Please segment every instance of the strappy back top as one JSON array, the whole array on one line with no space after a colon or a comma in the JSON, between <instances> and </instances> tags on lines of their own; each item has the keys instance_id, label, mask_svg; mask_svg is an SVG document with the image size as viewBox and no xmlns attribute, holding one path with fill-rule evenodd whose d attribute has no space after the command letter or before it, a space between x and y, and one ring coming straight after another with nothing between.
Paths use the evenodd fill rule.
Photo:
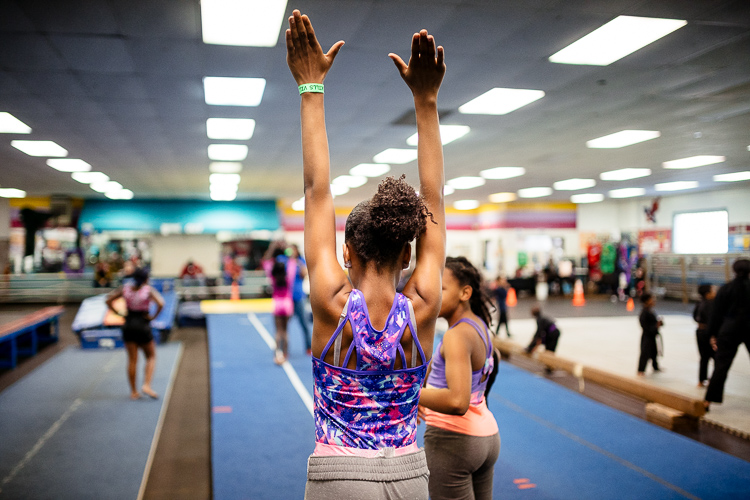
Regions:
<instances>
[{"instance_id":1,"label":"strappy back top","mask_svg":"<svg viewBox=\"0 0 750 500\"><path fill-rule=\"evenodd\" d=\"M397 293L383 330L373 329L363 294L358 290L352 289L336 330L325 347L320 358L312 358L313 369L316 436L316 443L371 450L376 450L388 447L401 448L415 443L418 399L426 371L426 358L419 342L411 302L403 294ZM353 340L341 364L341 333L347 322L351 325ZM408 325L413 339L411 360L408 364L400 341ZM330 348L334 349L334 365L323 362ZM356 369L345 368L352 355L356 355ZM401 358L401 369L394 369L397 357Z\"/></svg>"},{"instance_id":2,"label":"strappy back top","mask_svg":"<svg viewBox=\"0 0 750 500\"><path fill-rule=\"evenodd\" d=\"M150 303L150 286L145 284L136 290L134 286L130 284L127 284L123 286L122 294L126 303L128 311L139 312L148 312Z\"/></svg>"}]
</instances>

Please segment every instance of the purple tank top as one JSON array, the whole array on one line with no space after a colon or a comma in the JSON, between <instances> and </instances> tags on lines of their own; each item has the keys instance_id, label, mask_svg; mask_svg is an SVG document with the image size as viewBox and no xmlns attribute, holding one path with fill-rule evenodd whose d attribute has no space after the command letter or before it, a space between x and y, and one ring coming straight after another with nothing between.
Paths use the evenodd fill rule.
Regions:
<instances>
[{"instance_id":1,"label":"purple tank top","mask_svg":"<svg viewBox=\"0 0 750 500\"><path fill-rule=\"evenodd\" d=\"M397 448L407 446L416 441L416 419L419 396L426 372L426 359L418 340L411 304L404 295L397 293L383 331L378 331L372 327L364 298L360 290L352 289L337 328L319 358L312 357L313 365L316 441L320 443L364 449ZM342 330L348 321L352 327L353 341L340 367L339 362ZM413 338L411 363L407 363L400 341L407 325ZM323 361L332 345L334 349L334 365ZM356 349L356 369L345 368ZM394 369L396 356L400 355L403 369ZM417 365L417 354L421 357Z\"/></svg>"},{"instance_id":2,"label":"purple tank top","mask_svg":"<svg viewBox=\"0 0 750 500\"><path fill-rule=\"evenodd\" d=\"M473 327L482 339L486 347L487 355L483 367L476 371L472 371L471 399L470 404L475 405L481 403L488 380L486 376L492 371L494 364L494 360L492 354L492 346L486 324L482 321L481 323L482 327L474 321L468 318L462 318L448 329L452 329L460 323L466 323ZM447 388L447 383L445 373L445 361L440 352L442 345L442 340L435 350L432 360L432 366L430 374L427 380L427 384L436 388ZM485 376L485 380L481 379Z\"/></svg>"}]
</instances>

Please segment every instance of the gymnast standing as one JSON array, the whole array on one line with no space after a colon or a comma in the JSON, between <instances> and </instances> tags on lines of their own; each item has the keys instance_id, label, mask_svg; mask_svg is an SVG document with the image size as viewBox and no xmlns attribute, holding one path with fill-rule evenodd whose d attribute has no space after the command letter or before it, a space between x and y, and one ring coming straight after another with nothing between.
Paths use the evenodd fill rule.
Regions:
<instances>
[{"instance_id":1,"label":"gymnast standing","mask_svg":"<svg viewBox=\"0 0 750 500\"><path fill-rule=\"evenodd\" d=\"M416 446L417 403L432 348L436 320L440 309L442 275L445 257L444 175L436 97L445 72L443 48L437 46L425 29L413 35L408 66L398 55L389 54L413 95L419 141L418 149L419 195L403 179L386 178L379 186L376 195L354 207L346 222L343 259L349 275L343 271L336 257L335 213L331 191L327 132L325 128L323 82L344 41L337 42L324 54L308 17L295 10L286 32L287 62L300 89L305 209L305 249L310 282L313 317L313 364L316 446L308 461L307 499L367 498L372 499L400 498L427 499L428 472L424 452ZM395 291L403 269L409 267L412 240L416 239L416 266L401 295Z\"/></svg>"}]
</instances>

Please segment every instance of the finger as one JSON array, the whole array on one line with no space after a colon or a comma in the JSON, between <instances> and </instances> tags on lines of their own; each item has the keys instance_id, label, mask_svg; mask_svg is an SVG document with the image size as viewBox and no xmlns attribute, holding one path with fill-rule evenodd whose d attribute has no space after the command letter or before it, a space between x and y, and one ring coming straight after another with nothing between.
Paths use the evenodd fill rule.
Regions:
<instances>
[{"instance_id":1,"label":"finger","mask_svg":"<svg viewBox=\"0 0 750 500\"><path fill-rule=\"evenodd\" d=\"M410 64L413 60L416 63L419 59L419 47L420 37L419 33L414 33L412 40L411 51L411 55Z\"/></svg>"},{"instance_id":2,"label":"finger","mask_svg":"<svg viewBox=\"0 0 750 500\"><path fill-rule=\"evenodd\" d=\"M423 59L421 62L426 62L428 53L428 36L426 30L421 30L419 40L419 48L420 58Z\"/></svg>"},{"instance_id":3,"label":"finger","mask_svg":"<svg viewBox=\"0 0 750 500\"><path fill-rule=\"evenodd\" d=\"M290 35L293 46L295 52L299 51L301 47L298 33L294 16L290 16L289 20L290 30Z\"/></svg>"},{"instance_id":4,"label":"finger","mask_svg":"<svg viewBox=\"0 0 750 500\"><path fill-rule=\"evenodd\" d=\"M392 59L396 66L398 70L402 75L406 72L408 67L401 57L396 54L392 53L389 53L388 56Z\"/></svg>"},{"instance_id":5,"label":"finger","mask_svg":"<svg viewBox=\"0 0 750 500\"><path fill-rule=\"evenodd\" d=\"M285 37L287 50L288 54L293 54L294 52L294 45L292 41L292 37L290 28L285 31Z\"/></svg>"},{"instance_id":6,"label":"finger","mask_svg":"<svg viewBox=\"0 0 750 500\"><path fill-rule=\"evenodd\" d=\"M437 63L438 67L444 67L445 63L444 62L444 49L442 46L438 46L437 49Z\"/></svg>"},{"instance_id":7,"label":"finger","mask_svg":"<svg viewBox=\"0 0 750 500\"><path fill-rule=\"evenodd\" d=\"M436 48L434 38L432 35L427 35L427 59L430 63L434 63L435 59L436 52Z\"/></svg>"},{"instance_id":8,"label":"finger","mask_svg":"<svg viewBox=\"0 0 750 500\"><path fill-rule=\"evenodd\" d=\"M345 43L343 40L335 43L329 50L326 55L326 58L328 58L329 62L332 63L338 53Z\"/></svg>"},{"instance_id":9,"label":"finger","mask_svg":"<svg viewBox=\"0 0 750 500\"><path fill-rule=\"evenodd\" d=\"M295 10L293 14L298 40L299 38L300 48L304 50L308 45L309 45L307 41L307 35L303 21L299 11Z\"/></svg>"},{"instance_id":10,"label":"finger","mask_svg":"<svg viewBox=\"0 0 750 500\"><path fill-rule=\"evenodd\" d=\"M314 30L308 16L306 15L301 16L301 17L307 36L308 43L311 47L316 48L319 46Z\"/></svg>"}]
</instances>

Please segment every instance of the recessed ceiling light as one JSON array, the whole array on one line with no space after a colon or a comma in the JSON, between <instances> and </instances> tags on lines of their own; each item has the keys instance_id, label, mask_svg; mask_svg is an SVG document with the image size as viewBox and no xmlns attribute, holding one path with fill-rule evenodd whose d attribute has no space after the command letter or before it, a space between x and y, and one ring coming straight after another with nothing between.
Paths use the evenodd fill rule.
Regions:
<instances>
[{"instance_id":1,"label":"recessed ceiling light","mask_svg":"<svg viewBox=\"0 0 750 500\"><path fill-rule=\"evenodd\" d=\"M465 200L458 200L453 203L453 208L457 210L470 210L478 208L480 204L478 200L472 200L469 199Z\"/></svg>"},{"instance_id":2,"label":"recessed ceiling light","mask_svg":"<svg viewBox=\"0 0 750 500\"><path fill-rule=\"evenodd\" d=\"M128 200L133 198L134 194L131 190L127 189L122 189L118 191L105 192L105 196L111 199L122 200Z\"/></svg>"},{"instance_id":3,"label":"recessed ceiling light","mask_svg":"<svg viewBox=\"0 0 750 500\"><path fill-rule=\"evenodd\" d=\"M608 149L620 148L657 138L661 135L659 131L639 130L625 130L587 141L585 145L589 148Z\"/></svg>"},{"instance_id":4,"label":"recessed ceiling light","mask_svg":"<svg viewBox=\"0 0 750 500\"><path fill-rule=\"evenodd\" d=\"M604 172L600 174L600 179L607 181L621 181L644 177L651 175L651 170L647 168L626 168Z\"/></svg>"},{"instance_id":5,"label":"recessed ceiling light","mask_svg":"<svg viewBox=\"0 0 750 500\"><path fill-rule=\"evenodd\" d=\"M446 196L453 194L455 191L456 190L452 187L447 185L444 185L443 191L443 195Z\"/></svg>"},{"instance_id":6,"label":"recessed ceiling light","mask_svg":"<svg viewBox=\"0 0 750 500\"><path fill-rule=\"evenodd\" d=\"M86 172L91 170L91 165L80 159L47 159L47 165L56 170L63 172Z\"/></svg>"},{"instance_id":7,"label":"recessed ceiling light","mask_svg":"<svg viewBox=\"0 0 750 500\"><path fill-rule=\"evenodd\" d=\"M546 187L531 187L531 188L518 189L518 196L522 198L534 198L547 196L553 193L552 188Z\"/></svg>"},{"instance_id":8,"label":"recessed ceiling light","mask_svg":"<svg viewBox=\"0 0 750 500\"><path fill-rule=\"evenodd\" d=\"M487 179L507 179L516 177L521 176L525 174L525 168L521 167L497 167L493 168L480 171L480 176L481 176Z\"/></svg>"},{"instance_id":9,"label":"recessed ceiling light","mask_svg":"<svg viewBox=\"0 0 750 500\"><path fill-rule=\"evenodd\" d=\"M731 173L714 175L712 179L716 182L734 182L741 181L750 180L750 171L743 171Z\"/></svg>"},{"instance_id":10,"label":"recessed ceiling light","mask_svg":"<svg viewBox=\"0 0 750 500\"><path fill-rule=\"evenodd\" d=\"M0 112L0 133L4 133L27 134L31 133L32 129L9 113L5 112Z\"/></svg>"},{"instance_id":11,"label":"recessed ceiling light","mask_svg":"<svg viewBox=\"0 0 750 500\"><path fill-rule=\"evenodd\" d=\"M627 16L619 16L580 39L549 57L549 61L555 63L606 66L661 38L687 24L685 20L650 18Z\"/></svg>"},{"instance_id":12,"label":"recessed ceiling light","mask_svg":"<svg viewBox=\"0 0 750 500\"><path fill-rule=\"evenodd\" d=\"M353 175L342 175L333 179L332 183L346 186L350 188L355 188L359 187L363 185L367 182L367 177L359 175L355 176Z\"/></svg>"},{"instance_id":13,"label":"recessed ceiling light","mask_svg":"<svg viewBox=\"0 0 750 500\"><path fill-rule=\"evenodd\" d=\"M88 184L108 181L109 177L105 174L100 172L75 172L70 175L74 180L81 183Z\"/></svg>"},{"instance_id":14,"label":"recessed ceiling light","mask_svg":"<svg viewBox=\"0 0 750 500\"><path fill-rule=\"evenodd\" d=\"M255 120L251 119L210 118L206 121L207 129L207 137L211 139L246 140L250 139L254 132L255 124Z\"/></svg>"},{"instance_id":15,"label":"recessed ceiling light","mask_svg":"<svg viewBox=\"0 0 750 500\"><path fill-rule=\"evenodd\" d=\"M248 148L246 145L224 144L213 144L208 146L208 155L209 159L219 161L240 161L245 160L248 154Z\"/></svg>"},{"instance_id":16,"label":"recessed ceiling light","mask_svg":"<svg viewBox=\"0 0 750 500\"><path fill-rule=\"evenodd\" d=\"M214 201L232 201L236 199L236 192L216 192L212 191L210 194L210 198Z\"/></svg>"},{"instance_id":17,"label":"recessed ceiling light","mask_svg":"<svg viewBox=\"0 0 750 500\"><path fill-rule=\"evenodd\" d=\"M667 169L686 169L709 165L724 162L727 158L724 156L720 156L700 155L676 160L668 161L662 163L662 166Z\"/></svg>"},{"instance_id":18,"label":"recessed ceiling light","mask_svg":"<svg viewBox=\"0 0 750 500\"><path fill-rule=\"evenodd\" d=\"M655 184L655 191L672 191L692 189L697 188L700 184L696 181L674 181L676 182L661 183Z\"/></svg>"},{"instance_id":19,"label":"recessed ceiling light","mask_svg":"<svg viewBox=\"0 0 750 500\"><path fill-rule=\"evenodd\" d=\"M578 204L593 203L600 202L604 200L604 194L587 193L589 194L579 194L571 196L571 202Z\"/></svg>"},{"instance_id":20,"label":"recessed ceiling light","mask_svg":"<svg viewBox=\"0 0 750 500\"><path fill-rule=\"evenodd\" d=\"M390 171L390 167L388 164L380 163L363 163L354 167L349 171L350 175L358 176L373 177L378 177Z\"/></svg>"},{"instance_id":21,"label":"recessed ceiling light","mask_svg":"<svg viewBox=\"0 0 750 500\"><path fill-rule=\"evenodd\" d=\"M212 162L209 166L209 171L215 173L236 173L241 172L243 167L241 163L237 162Z\"/></svg>"},{"instance_id":22,"label":"recessed ceiling light","mask_svg":"<svg viewBox=\"0 0 750 500\"><path fill-rule=\"evenodd\" d=\"M224 185L224 184L237 185L240 183L241 177L239 174L233 173L213 173L209 175L209 181L211 185L217 184Z\"/></svg>"},{"instance_id":23,"label":"recessed ceiling light","mask_svg":"<svg viewBox=\"0 0 750 500\"><path fill-rule=\"evenodd\" d=\"M458 108L459 112L465 114L478 114L501 115L509 113L544 97L545 93L541 90L498 88L494 88L466 103Z\"/></svg>"},{"instance_id":24,"label":"recessed ceiling light","mask_svg":"<svg viewBox=\"0 0 750 500\"><path fill-rule=\"evenodd\" d=\"M469 176L456 177L458 178L451 179L446 182L447 185L455 189L470 189L478 187L483 185L486 183L485 179L481 177Z\"/></svg>"},{"instance_id":25,"label":"recessed ceiling light","mask_svg":"<svg viewBox=\"0 0 750 500\"><path fill-rule=\"evenodd\" d=\"M93 190L101 193L118 191L123 189L123 186L119 183L115 181L105 181L103 182L95 182L91 183L89 187Z\"/></svg>"},{"instance_id":26,"label":"recessed ceiling light","mask_svg":"<svg viewBox=\"0 0 750 500\"><path fill-rule=\"evenodd\" d=\"M641 196L645 194L645 188L624 188L620 189L612 190L608 193L611 198L624 198Z\"/></svg>"},{"instance_id":27,"label":"recessed ceiling light","mask_svg":"<svg viewBox=\"0 0 750 500\"><path fill-rule=\"evenodd\" d=\"M211 184L209 190L211 195L221 196L228 195L236 196L238 189L238 185L234 184Z\"/></svg>"},{"instance_id":28,"label":"recessed ceiling light","mask_svg":"<svg viewBox=\"0 0 750 500\"><path fill-rule=\"evenodd\" d=\"M574 178L572 179L564 180L553 183L553 188L556 190L575 190L584 189L596 186L596 181L593 179L588 179Z\"/></svg>"},{"instance_id":29,"label":"recessed ceiling light","mask_svg":"<svg viewBox=\"0 0 750 500\"><path fill-rule=\"evenodd\" d=\"M212 105L258 106L262 99L266 83L266 79L260 78L209 77L205 77L204 81L205 103Z\"/></svg>"},{"instance_id":30,"label":"recessed ceiling light","mask_svg":"<svg viewBox=\"0 0 750 500\"><path fill-rule=\"evenodd\" d=\"M282 23L285 18L287 0L201 0L201 17L203 42L209 44L264 47L273 47L277 44Z\"/></svg>"},{"instance_id":31,"label":"recessed ceiling light","mask_svg":"<svg viewBox=\"0 0 750 500\"><path fill-rule=\"evenodd\" d=\"M331 184L330 186L331 192L334 197L337 196L345 194L349 192L350 188L344 185L338 184Z\"/></svg>"},{"instance_id":32,"label":"recessed ceiling light","mask_svg":"<svg viewBox=\"0 0 750 500\"><path fill-rule=\"evenodd\" d=\"M501 192L497 193L489 195L489 201L495 203L506 203L514 201L517 197L516 193L508 192Z\"/></svg>"},{"instance_id":33,"label":"recessed ceiling light","mask_svg":"<svg viewBox=\"0 0 750 500\"><path fill-rule=\"evenodd\" d=\"M440 129L441 143L444 145L448 144L468 134L470 130L470 126L456 125L440 125ZM418 134L416 133L407 139L407 144L411 146L418 146Z\"/></svg>"},{"instance_id":34,"label":"recessed ceiling light","mask_svg":"<svg viewBox=\"0 0 750 500\"><path fill-rule=\"evenodd\" d=\"M300 212L303 212L305 208L305 201L304 197L302 198L297 200L293 202L291 206L292 210Z\"/></svg>"},{"instance_id":35,"label":"recessed ceiling light","mask_svg":"<svg viewBox=\"0 0 750 500\"><path fill-rule=\"evenodd\" d=\"M52 141L11 140L11 146L12 146L28 155L36 157L64 157L68 155L68 151Z\"/></svg>"},{"instance_id":36,"label":"recessed ceiling light","mask_svg":"<svg viewBox=\"0 0 750 500\"><path fill-rule=\"evenodd\" d=\"M14 188L0 188L0 197L5 198L26 198L26 192L22 190Z\"/></svg>"},{"instance_id":37,"label":"recessed ceiling light","mask_svg":"<svg viewBox=\"0 0 750 500\"><path fill-rule=\"evenodd\" d=\"M389 148L374 156L373 160L377 163L396 164L403 164L408 163L417 159L418 153L417 149L409 149Z\"/></svg>"}]
</instances>

